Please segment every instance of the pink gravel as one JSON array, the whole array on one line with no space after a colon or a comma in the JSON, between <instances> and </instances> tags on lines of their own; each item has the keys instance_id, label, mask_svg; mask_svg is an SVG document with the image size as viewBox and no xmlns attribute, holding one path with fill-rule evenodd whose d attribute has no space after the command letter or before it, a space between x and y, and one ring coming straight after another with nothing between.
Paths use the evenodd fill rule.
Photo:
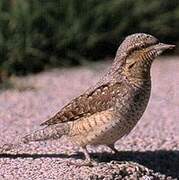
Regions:
<instances>
[{"instance_id":1,"label":"pink gravel","mask_svg":"<svg viewBox=\"0 0 179 180\"><path fill-rule=\"evenodd\" d=\"M128 136L123 138L116 143L116 148L120 151L117 156L112 154L109 149L104 146L96 147L89 147L93 157L100 163L96 166L92 167L69 165L69 162L81 162L84 157L82 153L75 153L77 147L64 138L58 141L53 141L33 143L25 145L17 150L10 151L6 154L0 154L0 179L4 180L47 179L119 179L179 179L179 57L164 57L154 62L152 69L152 80L153 84L151 98L146 111L142 118L135 128ZM33 130L38 128L39 124L53 115L65 104L71 99L82 92L88 87L96 82L101 74L108 64L102 64L98 63L90 67L84 67L58 70L54 70L18 79L18 85L32 87L25 90L11 89L0 92L0 146L6 143L10 143L14 142L23 135L28 133ZM68 156L69 151L72 155Z\"/></svg>"}]
</instances>

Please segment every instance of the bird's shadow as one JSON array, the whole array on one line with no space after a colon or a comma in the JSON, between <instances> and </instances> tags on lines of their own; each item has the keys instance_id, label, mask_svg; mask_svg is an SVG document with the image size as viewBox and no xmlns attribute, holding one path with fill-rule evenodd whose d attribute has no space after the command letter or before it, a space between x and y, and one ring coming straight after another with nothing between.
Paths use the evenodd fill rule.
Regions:
<instances>
[{"instance_id":1,"label":"bird's shadow","mask_svg":"<svg viewBox=\"0 0 179 180\"><path fill-rule=\"evenodd\" d=\"M179 178L179 151L175 151L169 150L171 151L162 150L159 150L155 151L146 151L142 152L136 151L121 151L117 154L113 154L105 152L101 153L91 153L91 156L101 162L119 161L129 161L136 162L150 169L154 170L154 172L159 172L168 176L170 176L174 178ZM78 159L83 158L84 160L84 157L82 153L78 153L78 154L69 155L65 154L14 154L16 155L10 154L0 154L0 158L9 158L13 159L20 158L31 158L35 159L40 158L73 158Z\"/></svg>"}]
</instances>

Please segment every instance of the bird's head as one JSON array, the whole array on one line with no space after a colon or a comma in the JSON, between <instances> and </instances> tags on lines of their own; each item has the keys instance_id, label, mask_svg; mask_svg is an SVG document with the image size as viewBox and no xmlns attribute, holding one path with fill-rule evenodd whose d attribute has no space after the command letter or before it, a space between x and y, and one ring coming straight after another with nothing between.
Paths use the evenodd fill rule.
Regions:
<instances>
[{"instance_id":1,"label":"bird's head","mask_svg":"<svg viewBox=\"0 0 179 180\"><path fill-rule=\"evenodd\" d=\"M132 77L144 78L146 76L150 75L150 68L152 63L154 59L164 51L168 49L171 49L175 47L175 45L160 43L158 39L151 35L143 33L138 33L127 36L118 49L115 60L114 64L118 64L119 63L122 70L124 74L125 74Z\"/></svg>"}]
</instances>

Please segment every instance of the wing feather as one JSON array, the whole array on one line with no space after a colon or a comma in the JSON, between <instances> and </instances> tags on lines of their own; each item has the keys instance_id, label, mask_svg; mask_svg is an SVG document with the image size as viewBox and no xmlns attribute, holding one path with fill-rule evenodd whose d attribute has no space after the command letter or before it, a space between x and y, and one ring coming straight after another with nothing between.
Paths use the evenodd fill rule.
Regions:
<instances>
[{"instance_id":1,"label":"wing feather","mask_svg":"<svg viewBox=\"0 0 179 180\"><path fill-rule=\"evenodd\" d=\"M42 123L41 126L46 125L48 126L54 124L67 122L72 121L74 121L80 118L89 116L98 112L100 112L108 109L114 105L115 101L116 98L114 98L121 88L121 83L117 83L111 84L113 83L108 83L96 88L93 90L88 92L88 91L82 95L74 99L68 104L61 109L57 114L48 120Z\"/></svg>"}]
</instances>

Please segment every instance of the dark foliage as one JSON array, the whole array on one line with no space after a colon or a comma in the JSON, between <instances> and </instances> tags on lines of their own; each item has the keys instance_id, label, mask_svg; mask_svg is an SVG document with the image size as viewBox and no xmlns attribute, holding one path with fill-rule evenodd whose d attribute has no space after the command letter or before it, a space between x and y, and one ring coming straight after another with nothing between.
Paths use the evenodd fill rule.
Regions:
<instances>
[{"instance_id":1,"label":"dark foliage","mask_svg":"<svg viewBox=\"0 0 179 180\"><path fill-rule=\"evenodd\" d=\"M32 72L37 72L50 67L78 65L83 63L87 60L96 60L101 59L107 56L113 56L120 42L126 35L137 32L145 32L153 34L166 42L179 43L179 0L152 0L148 1L140 0L103 0L99 1L95 0L54 0L50 1L40 0L0 0L0 74L15 74L20 75Z\"/></svg>"}]
</instances>

